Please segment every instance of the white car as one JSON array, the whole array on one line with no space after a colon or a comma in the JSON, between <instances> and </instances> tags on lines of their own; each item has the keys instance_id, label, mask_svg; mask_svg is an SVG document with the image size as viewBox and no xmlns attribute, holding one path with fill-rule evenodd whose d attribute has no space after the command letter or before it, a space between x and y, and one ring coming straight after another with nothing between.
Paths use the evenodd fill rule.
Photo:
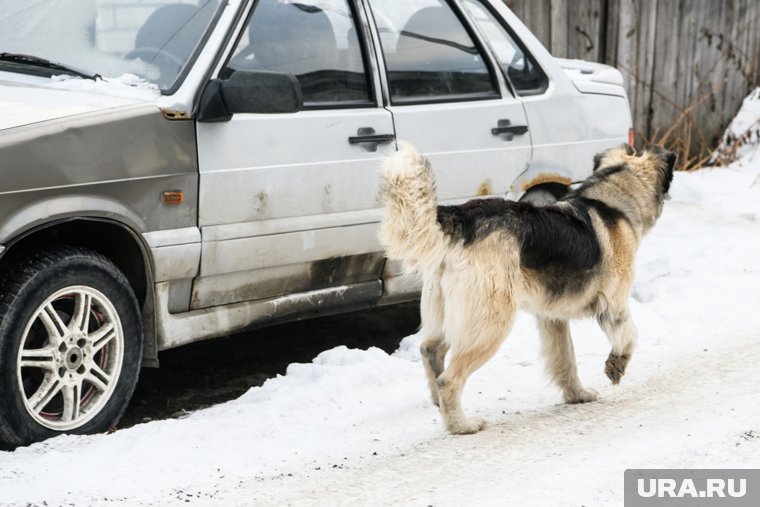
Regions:
<instances>
[{"instance_id":1,"label":"white car","mask_svg":"<svg viewBox=\"0 0 760 507\"><path fill-rule=\"evenodd\" d=\"M500 0L62 0L54 2L0 2L0 290L0 440L19 445L62 433L97 433L116 425L130 398L141 366L158 366L157 351L251 327L418 298L419 284L386 260L376 237L382 210L378 167L400 139L411 142L434 163L440 199L453 204L478 196L505 196L551 202L591 172L593 154L631 139L631 113L619 71L604 65L553 58Z\"/></svg>"}]
</instances>

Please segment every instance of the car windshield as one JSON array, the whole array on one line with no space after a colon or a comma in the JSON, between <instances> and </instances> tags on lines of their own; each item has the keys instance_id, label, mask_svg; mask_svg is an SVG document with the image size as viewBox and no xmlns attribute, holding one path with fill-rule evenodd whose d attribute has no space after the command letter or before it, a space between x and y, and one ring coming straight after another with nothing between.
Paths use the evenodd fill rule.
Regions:
<instances>
[{"instance_id":1,"label":"car windshield","mask_svg":"<svg viewBox=\"0 0 760 507\"><path fill-rule=\"evenodd\" d=\"M109 78L136 75L166 91L173 87L214 21L221 2L217 0L24 0L0 0L0 70L47 76L59 74L88 75Z\"/></svg>"}]
</instances>

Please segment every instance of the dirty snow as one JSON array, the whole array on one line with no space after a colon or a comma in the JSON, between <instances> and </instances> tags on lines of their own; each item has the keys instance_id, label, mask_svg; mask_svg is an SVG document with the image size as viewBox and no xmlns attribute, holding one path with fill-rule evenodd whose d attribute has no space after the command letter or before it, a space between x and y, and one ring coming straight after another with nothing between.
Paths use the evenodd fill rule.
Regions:
<instances>
[{"instance_id":1,"label":"dirty snow","mask_svg":"<svg viewBox=\"0 0 760 507\"><path fill-rule=\"evenodd\" d=\"M497 357L472 376L464 395L465 410L490 420L489 428L472 437L445 434L437 410L430 404L417 350L419 336L408 337L393 356L376 349L362 351L339 347L320 354L311 364L291 364L286 374L269 380L236 400L179 419L147 423L109 435L64 436L10 452L0 452L0 505L42 504L53 505L437 505L622 505L623 471L628 468L760 468L760 376L754 368L760 363L760 152L756 144L731 166L677 174L661 220L639 249L637 278L630 306L642 338L622 385L611 387L602 370L610 346L591 320L572 324L581 378L603 396L598 403L567 406L543 375L535 327L530 316L522 314Z\"/></svg>"},{"instance_id":2,"label":"dirty snow","mask_svg":"<svg viewBox=\"0 0 760 507\"><path fill-rule=\"evenodd\" d=\"M718 146L711 156L711 163L730 163L748 155L757 148L760 141L760 87L756 87L743 101L739 111L725 131Z\"/></svg>"}]
</instances>

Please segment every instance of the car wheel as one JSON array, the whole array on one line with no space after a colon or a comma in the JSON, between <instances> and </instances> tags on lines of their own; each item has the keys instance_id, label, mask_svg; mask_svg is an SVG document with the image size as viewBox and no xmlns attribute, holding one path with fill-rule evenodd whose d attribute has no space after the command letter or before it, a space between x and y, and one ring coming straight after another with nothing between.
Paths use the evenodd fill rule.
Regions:
<instances>
[{"instance_id":1,"label":"car wheel","mask_svg":"<svg viewBox=\"0 0 760 507\"><path fill-rule=\"evenodd\" d=\"M549 205L555 202L567 193L567 187L559 184L550 184L530 189L518 200L521 202L528 202L536 206L544 206Z\"/></svg>"},{"instance_id":2,"label":"car wheel","mask_svg":"<svg viewBox=\"0 0 760 507\"><path fill-rule=\"evenodd\" d=\"M0 426L0 441L18 445L34 442L62 433L86 434L105 431L113 427L122 415L133 392L138 376L142 352L142 330L137 301L126 278L110 260L88 249L64 246L35 253L7 267L0 279Z\"/></svg>"}]
</instances>

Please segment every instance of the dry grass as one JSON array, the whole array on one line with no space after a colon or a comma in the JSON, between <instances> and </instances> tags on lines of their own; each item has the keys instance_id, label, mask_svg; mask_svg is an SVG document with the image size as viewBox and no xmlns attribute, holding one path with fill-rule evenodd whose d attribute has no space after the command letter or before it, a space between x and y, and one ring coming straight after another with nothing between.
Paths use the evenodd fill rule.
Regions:
<instances>
[{"instance_id":1,"label":"dry grass","mask_svg":"<svg viewBox=\"0 0 760 507\"><path fill-rule=\"evenodd\" d=\"M715 34L703 27L701 33L711 47L714 38L719 41L714 48L719 52L712 63L699 78L695 90L707 90L700 95L695 96L684 106L659 89L654 83L640 77L638 71L619 66L623 71L638 84L647 89L665 105L672 108L676 116L672 124L666 130L658 129L648 135L636 131L637 145L658 144L676 152L678 156L677 170L690 171L708 165L725 165L735 159L738 150L753 137L757 140L759 125L753 125L745 134L732 138L728 132L721 135L717 145L713 135L707 135L698 119L700 108L705 107L722 92L727 83L726 78L720 79L714 87L717 66L722 62L728 62L735 67L734 79L742 79L745 83L745 89L751 90L757 85L758 66L760 62L740 50L739 46L722 34ZM752 19L745 19L733 36L739 37L758 16ZM731 122L732 117L723 117L724 128ZM725 116L734 111L722 111Z\"/></svg>"},{"instance_id":2,"label":"dry grass","mask_svg":"<svg viewBox=\"0 0 760 507\"><path fill-rule=\"evenodd\" d=\"M709 99L719 92L725 83L723 82L701 96L696 97L685 107L681 107L655 90L655 92L677 109L679 113L672 125L664 132L657 131L651 136L643 138L644 144L656 144L664 146L678 154L678 161L677 170L686 171L691 171L702 167L710 161L715 148L707 139L695 117L694 112Z\"/></svg>"}]
</instances>

